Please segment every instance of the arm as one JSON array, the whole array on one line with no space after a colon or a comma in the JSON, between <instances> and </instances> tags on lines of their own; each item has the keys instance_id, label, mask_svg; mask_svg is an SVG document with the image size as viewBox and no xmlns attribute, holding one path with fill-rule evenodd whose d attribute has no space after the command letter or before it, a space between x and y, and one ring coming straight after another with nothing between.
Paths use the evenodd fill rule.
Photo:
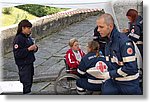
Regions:
<instances>
[{"instance_id":1,"label":"arm","mask_svg":"<svg viewBox=\"0 0 150 102\"><path fill-rule=\"evenodd\" d=\"M137 73L138 72L136 59L134 46L132 42L126 42L126 43L122 45L121 50L120 48L122 58L123 60L124 65L118 69L117 70L113 70L109 72L111 78L115 78L121 76L125 77L125 76L129 75L133 75Z\"/></svg>"},{"instance_id":2,"label":"arm","mask_svg":"<svg viewBox=\"0 0 150 102\"><path fill-rule=\"evenodd\" d=\"M85 63L83 59L81 59L81 61L79 65L77 70L78 74L78 76L83 78L84 76L85 78L86 71L85 67L86 69Z\"/></svg>"},{"instance_id":3,"label":"arm","mask_svg":"<svg viewBox=\"0 0 150 102\"><path fill-rule=\"evenodd\" d=\"M70 68L77 68L79 64L79 62L75 60L74 56L69 52L67 52L66 57L66 61Z\"/></svg>"},{"instance_id":4,"label":"arm","mask_svg":"<svg viewBox=\"0 0 150 102\"><path fill-rule=\"evenodd\" d=\"M38 50L38 46L36 45L35 44L36 48L34 51L36 53Z\"/></svg>"},{"instance_id":5,"label":"arm","mask_svg":"<svg viewBox=\"0 0 150 102\"><path fill-rule=\"evenodd\" d=\"M14 42L13 47L14 54L16 58L25 58L28 54L29 53L28 48L24 47L24 44L23 39L21 39L17 37Z\"/></svg>"}]
</instances>

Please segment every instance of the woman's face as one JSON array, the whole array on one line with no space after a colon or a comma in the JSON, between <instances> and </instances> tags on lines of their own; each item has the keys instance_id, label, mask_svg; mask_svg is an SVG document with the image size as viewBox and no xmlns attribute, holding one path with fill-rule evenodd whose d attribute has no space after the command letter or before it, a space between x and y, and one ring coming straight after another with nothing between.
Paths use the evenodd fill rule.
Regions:
<instances>
[{"instance_id":1,"label":"woman's face","mask_svg":"<svg viewBox=\"0 0 150 102\"><path fill-rule=\"evenodd\" d=\"M72 47L73 50L78 51L79 49L79 43L78 42L74 42L73 46Z\"/></svg>"},{"instance_id":2,"label":"woman's face","mask_svg":"<svg viewBox=\"0 0 150 102\"><path fill-rule=\"evenodd\" d=\"M31 34L31 28L29 27L22 27L22 33L27 34L27 35Z\"/></svg>"},{"instance_id":3,"label":"woman's face","mask_svg":"<svg viewBox=\"0 0 150 102\"><path fill-rule=\"evenodd\" d=\"M87 53L91 52L91 48L87 45Z\"/></svg>"},{"instance_id":4,"label":"woman's face","mask_svg":"<svg viewBox=\"0 0 150 102\"><path fill-rule=\"evenodd\" d=\"M131 22L132 22L132 18L129 16L127 16L128 20Z\"/></svg>"}]
</instances>

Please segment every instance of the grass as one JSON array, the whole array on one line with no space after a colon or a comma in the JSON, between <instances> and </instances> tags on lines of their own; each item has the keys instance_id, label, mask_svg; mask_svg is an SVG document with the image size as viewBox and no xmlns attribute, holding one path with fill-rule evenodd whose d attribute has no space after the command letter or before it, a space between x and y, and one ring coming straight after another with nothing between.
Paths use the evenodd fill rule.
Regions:
<instances>
[{"instance_id":1,"label":"grass","mask_svg":"<svg viewBox=\"0 0 150 102\"><path fill-rule=\"evenodd\" d=\"M2 13L0 17L1 25L0 23L0 28L3 27L18 23L22 20L25 19L31 20L33 19L47 15L48 15L62 11L69 10L66 8L59 8L49 7L38 5L34 5L28 4L30 5L22 5L17 7L13 7L9 8L12 9L8 12L10 12L10 14L4 13ZM5 9L10 9L8 8L4 9L2 9L3 12L7 10Z\"/></svg>"},{"instance_id":2,"label":"grass","mask_svg":"<svg viewBox=\"0 0 150 102\"><path fill-rule=\"evenodd\" d=\"M18 23L19 22L23 19L26 19L31 20L37 18L37 17L33 15L28 13L28 12L22 10L15 7L12 7L12 11L11 14L3 14L3 12L0 18L1 23L0 27L8 26L14 24Z\"/></svg>"}]
</instances>

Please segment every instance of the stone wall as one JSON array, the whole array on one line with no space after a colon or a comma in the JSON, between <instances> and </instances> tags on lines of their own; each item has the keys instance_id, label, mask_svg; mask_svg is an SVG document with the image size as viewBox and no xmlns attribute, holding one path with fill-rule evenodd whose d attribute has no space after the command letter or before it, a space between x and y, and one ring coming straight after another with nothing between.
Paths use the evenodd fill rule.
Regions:
<instances>
[{"instance_id":1,"label":"stone wall","mask_svg":"<svg viewBox=\"0 0 150 102\"><path fill-rule=\"evenodd\" d=\"M55 32L59 31L64 28L76 22L77 22L81 21L90 16L98 15L99 14L104 13L104 11L100 9L79 9L75 10L62 12L55 14L46 16L36 19L32 21L31 21L33 25L32 31L32 35L36 40L37 41ZM1 29L2 47L2 53L4 54L8 53L12 51L12 45L14 38L15 35L17 30L17 25L11 25L13 26L6 27Z\"/></svg>"},{"instance_id":2,"label":"stone wall","mask_svg":"<svg viewBox=\"0 0 150 102\"><path fill-rule=\"evenodd\" d=\"M115 0L117 1L113 2L113 5L115 13L119 26L120 30L121 30L128 27L128 22L127 24L128 20L126 16L127 11L130 9L136 9L138 11L139 15L142 15L143 13L143 4L142 0Z\"/></svg>"}]
</instances>

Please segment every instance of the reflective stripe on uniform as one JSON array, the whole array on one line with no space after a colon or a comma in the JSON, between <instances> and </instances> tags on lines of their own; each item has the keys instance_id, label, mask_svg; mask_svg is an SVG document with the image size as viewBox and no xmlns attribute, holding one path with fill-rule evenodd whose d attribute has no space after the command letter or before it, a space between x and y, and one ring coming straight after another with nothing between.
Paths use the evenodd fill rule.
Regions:
<instances>
[{"instance_id":1,"label":"reflective stripe on uniform","mask_svg":"<svg viewBox=\"0 0 150 102\"><path fill-rule=\"evenodd\" d=\"M114 56L113 57L112 59L111 57L111 62L114 63L114 62L118 63L118 58Z\"/></svg>"},{"instance_id":2,"label":"reflective stripe on uniform","mask_svg":"<svg viewBox=\"0 0 150 102\"><path fill-rule=\"evenodd\" d=\"M84 91L84 89L77 86L76 85L77 90Z\"/></svg>"},{"instance_id":3,"label":"reflective stripe on uniform","mask_svg":"<svg viewBox=\"0 0 150 102\"><path fill-rule=\"evenodd\" d=\"M93 39L97 39L98 37L97 36L93 36Z\"/></svg>"},{"instance_id":4,"label":"reflective stripe on uniform","mask_svg":"<svg viewBox=\"0 0 150 102\"><path fill-rule=\"evenodd\" d=\"M120 67L117 71L118 74L122 76L127 76L127 74L121 70L121 69Z\"/></svg>"},{"instance_id":5,"label":"reflective stripe on uniform","mask_svg":"<svg viewBox=\"0 0 150 102\"><path fill-rule=\"evenodd\" d=\"M77 93L81 95L82 95L86 94L86 90L80 87L76 86L77 90Z\"/></svg>"},{"instance_id":6,"label":"reflective stripe on uniform","mask_svg":"<svg viewBox=\"0 0 150 102\"><path fill-rule=\"evenodd\" d=\"M69 52L68 57L70 63L75 63L75 61L71 61L70 53Z\"/></svg>"},{"instance_id":7,"label":"reflective stripe on uniform","mask_svg":"<svg viewBox=\"0 0 150 102\"><path fill-rule=\"evenodd\" d=\"M134 33L130 33L129 36L131 36L137 39L141 38L140 37L140 36Z\"/></svg>"},{"instance_id":8,"label":"reflective stripe on uniform","mask_svg":"<svg viewBox=\"0 0 150 102\"><path fill-rule=\"evenodd\" d=\"M107 62L108 60L109 62L109 56L105 56Z\"/></svg>"},{"instance_id":9,"label":"reflective stripe on uniform","mask_svg":"<svg viewBox=\"0 0 150 102\"><path fill-rule=\"evenodd\" d=\"M123 66L125 64L121 61L118 61L118 58L114 56L113 57L112 59L111 57L111 62L114 63L114 62L118 64L119 66Z\"/></svg>"},{"instance_id":10,"label":"reflective stripe on uniform","mask_svg":"<svg viewBox=\"0 0 150 102\"><path fill-rule=\"evenodd\" d=\"M123 62L129 62L136 61L136 56L130 56L126 57L123 57Z\"/></svg>"},{"instance_id":11,"label":"reflective stripe on uniform","mask_svg":"<svg viewBox=\"0 0 150 102\"><path fill-rule=\"evenodd\" d=\"M96 84L100 84L104 82L104 80L96 80L88 79L88 82L91 83Z\"/></svg>"},{"instance_id":12,"label":"reflective stripe on uniform","mask_svg":"<svg viewBox=\"0 0 150 102\"><path fill-rule=\"evenodd\" d=\"M137 73L137 74L124 77L120 77L114 79L116 80L121 81L129 81L137 79L139 77L139 73Z\"/></svg>"},{"instance_id":13,"label":"reflective stripe on uniform","mask_svg":"<svg viewBox=\"0 0 150 102\"><path fill-rule=\"evenodd\" d=\"M83 75L87 72L82 71L78 69L77 68L77 72Z\"/></svg>"},{"instance_id":14,"label":"reflective stripe on uniform","mask_svg":"<svg viewBox=\"0 0 150 102\"><path fill-rule=\"evenodd\" d=\"M85 95L86 93L86 91L81 91L81 93L78 89L77 92L79 95Z\"/></svg>"},{"instance_id":15,"label":"reflective stripe on uniform","mask_svg":"<svg viewBox=\"0 0 150 102\"><path fill-rule=\"evenodd\" d=\"M142 41L138 41L134 44L143 44L143 42Z\"/></svg>"}]
</instances>

